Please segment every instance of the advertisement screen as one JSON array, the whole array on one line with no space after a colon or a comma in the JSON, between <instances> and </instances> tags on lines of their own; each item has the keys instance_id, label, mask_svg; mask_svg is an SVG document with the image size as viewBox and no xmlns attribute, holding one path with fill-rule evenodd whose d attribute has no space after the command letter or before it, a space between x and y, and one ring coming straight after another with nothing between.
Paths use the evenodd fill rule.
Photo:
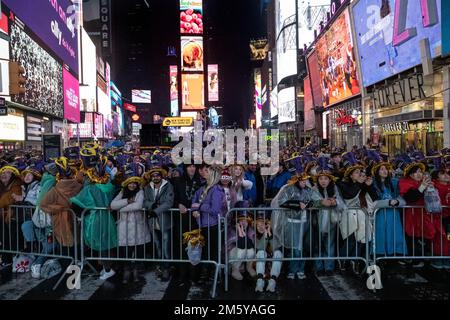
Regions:
<instances>
[{"instance_id":1,"label":"advertisement screen","mask_svg":"<svg viewBox=\"0 0 450 320\"><path fill-rule=\"evenodd\" d=\"M91 112L95 112L97 110L96 107L97 102L96 95L97 85L96 62L96 48L94 44L84 29L81 29L82 40L83 44L82 60L82 64L81 66L83 70L82 77L82 82L86 85L80 87L81 111Z\"/></svg>"},{"instance_id":2,"label":"advertisement screen","mask_svg":"<svg viewBox=\"0 0 450 320\"><path fill-rule=\"evenodd\" d=\"M308 75L304 80L304 130L306 131L314 129L315 125L315 118L312 93L311 91L310 78Z\"/></svg>"},{"instance_id":3,"label":"advertisement screen","mask_svg":"<svg viewBox=\"0 0 450 320\"><path fill-rule=\"evenodd\" d=\"M25 119L23 113L18 111L14 111L10 108L8 108L8 116L0 116L0 140L25 141Z\"/></svg>"},{"instance_id":4,"label":"advertisement screen","mask_svg":"<svg viewBox=\"0 0 450 320\"><path fill-rule=\"evenodd\" d=\"M260 69L256 69L254 75L254 83L255 87L254 98L255 108L256 124L256 128L260 128L262 124L262 80L261 73Z\"/></svg>"},{"instance_id":5,"label":"advertisement screen","mask_svg":"<svg viewBox=\"0 0 450 320\"><path fill-rule=\"evenodd\" d=\"M295 87L292 87L282 90L278 93L278 124L290 122L295 122L296 118L295 113Z\"/></svg>"},{"instance_id":6,"label":"advertisement screen","mask_svg":"<svg viewBox=\"0 0 450 320\"><path fill-rule=\"evenodd\" d=\"M202 0L180 0L180 34L203 34L203 27L202 4Z\"/></svg>"},{"instance_id":7,"label":"advertisement screen","mask_svg":"<svg viewBox=\"0 0 450 320\"><path fill-rule=\"evenodd\" d=\"M178 96L179 92L178 79L178 68L176 65L172 65L171 67L170 65L170 90L171 110L171 116L178 116L178 111L179 113L178 106Z\"/></svg>"},{"instance_id":8,"label":"advertisement screen","mask_svg":"<svg viewBox=\"0 0 450 320\"><path fill-rule=\"evenodd\" d=\"M219 100L219 84L218 69L218 65L216 64L214 65L208 65L208 100L212 102L220 101Z\"/></svg>"},{"instance_id":9,"label":"advertisement screen","mask_svg":"<svg viewBox=\"0 0 450 320\"><path fill-rule=\"evenodd\" d=\"M111 100L100 88L97 89L98 103L98 113L99 113L104 116L105 121L106 119L110 120L112 119Z\"/></svg>"},{"instance_id":10,"label":"advertisement screen","mask_svg":"<svg viewBox=\"0 0 450 320\"><path fill-rule=\"evenodd\" d=\"M77 13L71 0L46 1L26 0L3 0L2 3L6 5L23 22L65 63L78 75L78 35L76 25L75 26Z\"/></svg>"},{"instance_id":11,"label":"advertisement screen","mask_svg":"<svg viewBox=\"0 0 450 320\"><path fill-rule=\"evenodd\" d=\"M65 69L63 69L63 75L64 97L64 118L72 122L79 123L80 121L80 114L79 83L77 79L73 76Z\"/></svg>"},{"instance_id":12,"label":"advertisement screen","mask_svg":"<svg viewBox=\"0 0 450 320\"><path fill-rule=\"evenodd\" d=\"M276 44L277 52L276 60L277 66L277 84L286 77L291 76L297 73L297 42L296 5L296 1L288 0L276 0L277 10L276 20L277 32L277 40Z\"/></svg>"},{"instance_id":13,"label":"advertisement screen","mask_svg":"<svg viewBox=\"0 0 450 320\"><path fill-rule=\"evenodd\" d=\"M105 126L104 123L104 119L102 115L100 114L95 113L94 116L94 136L97 138L103 138L104 136L104 130Z\"/></svg>"},{"instance_id":14,"label":"advertisement screen","mask_svg":"<svg viewBox=\"0 0 450 320\"><path fill-rule=\"evenodd\" d=\"M132 92L132 103L141 103L150 104L151 102L151 90L143 90L133 89Z\"/></svg>"},{"instance_id":15,"label":"advertisement screen","mask_svg":"<svg viewBox=\"0 0 450 320\"><path fill-rule=\"evenodd\" d=\"M273 89L271 93L270 94L270 114L271 118L272 118L278 115L278 102L277 89Z\"/></svg>"},{"instance_id":16,"label":"advertisement screen","mask_svg":"<svg viewBox=\"0 0 450 320\"><path fill-rule=\"evenodd\" d=\"M349 11L347 9L337 18L326 33L317 41L316 48L321 84L323 103L324 107L340 102L360 93L360 89L358 79L358 73L351 34Z\"/></svg>"},{"instance_id":17,"label":"advertisement screen","mask_svg":"<svg viewBox=\"0 0 450 320\"><path fill-rule=\"evenodd\" d=\"M26 94L13 96L12 101L31 107L44 113L50 114L59 118L63 118L64 101L63 88L63 76L62 65L58 62L47 52L41 47L16 23L12 23L10 27L10 47L11 59L19 62L25 69L26 85Z\"/></svg>"},{"instance_id":18,"label":"advertisement screen","mask_svg":"<svg viewBox=\"0 0 450 320\"><path fill-rule=\"evenodd\" d=\"M368 86L390 77L401 72L421 64L420 41L425 38L429 38L431 57L438 57L441 53L441 0L419 1L410 1L390 0L382 2L378 0L360 0L353 9L357 39L356 40L361 60L363 82L364 86Z\"/></svg>"},{"instance_id":19,"label":"advertisement screen","mask_svg":"<svg viewBox=\"0 0 450 320\"><path fill-rule=\"evenodd\" d=\"M10 56L9 51L9 42L6 40L0 38L0 95L4 95L5 96L9 95L9 61L8 61Z\"/></svg>"},{"instance_id":20,"label":"advertisement screen","mask_svg":"<svg viewBox=\"0 0 450 320\"><path fill-rule=\"evenodd\" d=\"M315 51L314 51L308 56L307 60L308 68L308 72L310 80L312 97L313 97L313 105L314 107L318 107L323 105L322 97L321 84L320 86L321 80L318 68L318 62L317 55Z\"/></svg>"},{"instance_id":21,"label":"advertisement screen","mask_svg":"<svg viewBox=\"0 0 450 320\"><path fill-rule=\"evenodd\" d=\"M203 41L202 37L193 37L181 36L181 59L182 71L197 71L202 72L204 68L203 67Z\"/></svg>"},{"instance_id":22,"label":"advertisement screen","mask_svg":"<svg viewBox=\"0 0 450 320\"><path fill-rule=\"evenodd\" d=\"M42 141L43 125L43 121L42 117L36 116L32 116L28 115L26 116L26 120L27 140L30 141L38 141L38 142Z\"/></svg>"},{"instance_id":23,"label":"advertisement screen","mask_svg":"<svg viewBox=\"0 0 450 320\"><path fill-rule=\"evenodd\" d=\"M0 11L1 16L0 23L0 32L4 33L8 35L9 35L8 20L8 18L5 13L1 13Z\"/></svg>"},{"instance_id":24,"label":"advertisement screen","mask_svg":"<svg viewBox=\"0 0 450 320\"><path fill-rule=\"evenodd\" d=\"M204 102L204 74L182 74L182 110L203 110L205 105Z\"/></svg>"}]
</instances>

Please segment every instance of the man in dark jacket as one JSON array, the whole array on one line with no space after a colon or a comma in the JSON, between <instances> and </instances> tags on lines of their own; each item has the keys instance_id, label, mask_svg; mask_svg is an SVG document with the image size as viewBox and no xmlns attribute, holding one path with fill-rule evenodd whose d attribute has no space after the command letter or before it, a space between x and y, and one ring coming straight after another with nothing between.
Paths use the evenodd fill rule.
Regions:
<instances>
[{"instance_id":1,"label":"man in dark jacket","mask_svg":"<svg viewBox=\"0 0 450 320\"><path fill-rule=\"evenodd\" d=\"M171 211L169 210L173 207L174 197L173 187L168 181L162 178L167 176L167 173L163 168L156 167L146 173L145 177L151 181L147 187L144 190L145 195L144 208L148 210L149 223L156 244L157 258L167 259L171 259L171 232L173 220ZM164 262L162 271L157 273L161 274L161 279L166 282L169 278L168 264Z\"/></svg>"},{"instance_id":2,"label":"man in dark jacket","mask_svg":"<svg viewBox=\"0 0 450 320\"><path fill-rule=\"evenodd\" d=\"M179 215L175 214L174 217L173 237L174 249L174 258L179 259L188 260L187 254L181 245L183 233L194 230L198 228L196 220L192 216L189 211L191 207L193 197L195 193L202 185L201 178L198 172L197 167L193 164L184 165L183 176L173 180L174 192L175 196L174 201L174 208L179 210ZM189 277L190 264L183 263L179 265L179 275L181 281L185 281L190 278L193 278L193 272L191 272L192 277Z\"/></svg>"}]
</instances>

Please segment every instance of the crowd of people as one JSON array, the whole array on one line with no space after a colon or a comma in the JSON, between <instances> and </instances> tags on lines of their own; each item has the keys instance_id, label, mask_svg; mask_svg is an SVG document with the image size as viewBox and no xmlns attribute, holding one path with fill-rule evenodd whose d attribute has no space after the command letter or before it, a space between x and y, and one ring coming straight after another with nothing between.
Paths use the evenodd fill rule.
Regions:
<instances>
[{"instance_id":1,"label":"crowd of people","mask_svg":"<svg viewBox=\"0 0 450 320\"><path fill-rule=\"evenodd\" d=\"M449 256L450 214L450 149L425 155L415 150L390 158L376 150L355 147L352 151L322 149L312 145L301 148L292 146L281 150L279 171L271 177L262 177L259 165L208 166L189 163L176 166L171 163L170 152L156 150L152 152L127 151L119 148L104 149L92 142L81 148L71 147L64 150L64 155L46 164L38 151L2 154L0 158L0 208L2 212L0 234L0 251L10 247L26 253L37 242L42 255L31 263L31 276L39 278L48 255L60 248L74 247L74 224L73 213L82 218L84 244L89 250L96 253L103 267L99 278L106 280L121 270L122 282L139 281L139 265L132 260L143 259L150 250L154 258L161 261L155 269L162 281L167 281L174 268L182 281L207 279L213 276L214 268L207 264L168 263L172 260L191 260L186 243L201 243L201 261L218 261L220 252L226 252L231 261L231 277L240 282L245 272L256 281L255 292L274 291L282 269L282 258L287 255L293 258L314 257L312 268L317 275L332 274L337 270L334 257L355 257L337 267L357 273L361 271L354 260L363 256L367 245L375 240L376 256ZM294 259L287 262L287 279L306 279L305 260ZM36 208L29 217L11 210L11 206L30 206ZM438 269L450 268L450 259L435 259L431 264ZM228 226L224 244L219 243L222 218ZM2 263L8 265L14 259L11 254L2 253ZM405 261L415 267L421 267L423 260ZM366 217L375 213L378 209L382 210L371 220ZM114 258L122 259L120 263L113 263ZM425 208L419 210L404 205Z\"/></svg>"}]
</instances>

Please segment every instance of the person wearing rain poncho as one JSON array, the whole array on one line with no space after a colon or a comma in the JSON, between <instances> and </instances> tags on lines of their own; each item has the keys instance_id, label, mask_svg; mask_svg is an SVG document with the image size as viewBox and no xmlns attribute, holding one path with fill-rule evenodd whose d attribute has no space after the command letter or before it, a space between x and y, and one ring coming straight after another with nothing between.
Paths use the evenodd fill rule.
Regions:
<instances>
[{"instance_id":1,"label":"person wearing rain poncho","mask_svg":"<svg viewBox=\"0 0 450 320\"><path fill-rule=\"evenodd\" d=\"M311 200L312 194L311 189L307 186L307 182L310 177L304 174L294 176L287 185L282 188L272 202L272 208L284 208L289 210L284 211L278 210L274 210L272 218L274 225L274 233L276 237L278 234L281 240L280 244L287 249L292 258L299 258L304 256L304 241L305 235L308 231L309 227L308 223L309 219L309 215L305 209L312 205ZM295 275L300 279L304 279L305 275L304 271L305 261L294 260L289 263L289 270L288 279L295 279Z\"/></svg>"},{"instance_id":2,"label":"person wearing rain poncho","mask_svg":"<svg viewBox=\"0 0 450 320\"><path fill-rule=\"evenodd\" d=\"M361 198L362 194L366 194L364 200L371 199L371 201L377 200L377 195L375 191L372 187L373 181L372 177L366 177L365 172L365 168L357 162L355 156L351 151L343 155L343 162L345 169L344 178L338 185L339 189L346 204L349 209L341 216L340 225L340 232L343 240L344 240L340 248L340 256L348 258L350 257L355 258L350 261L351 267L351 271L356 274L360 274L360 265L357 257L362 257L365 246L371 241L372 227L367 218L366 213L362 205ZM346 267L341 266L344 270Z\"/></svg>"},{"instance_id":3,"label":"person wearing rain poncho","mask_svg":"<svg viewBox=\"0 0 450 320\"><path fill-rule=\"evenodd\" d=\"M105 210L91 209L94 208L108 208L113 198L114 187L111 183L109 174L106 173L106 168L107 158L99 155L98 150L98 146L94 144L86 146L80 151L83 163L84 185L80 193L76 196L70 199L72 203L84 209L88 210L83 218L83 236L85 244L92 250L99 253L100 256L109 256L109 250L117 247L118 243L117 238L117 231L115 221L112 215L109 211ZM100 274L100 279L105 280L115 275L115 271L111 267L109 263L103 262L104 268Z\"/></svg>"},{"instance_id":4,"label":"person wearing rain poncho","mask_svg":"<svg viewBox=\"0 0 450 320\"><path fill-rule=\"evenodd\" d=\"M331 174L329 158L321 156L318 160L318 168L314 177L317 185L313 188L312 199L314 208L319 208L318 213L312 215L312 234L311 239L318 239L318 241L313 241L314 247L314 256L326 258L328 257L332 258L335 257L336 245L336 235L340 216L346 210L346 206L335 184L336 178ZM336 265L333 260L315 260L315 271L317 275L321 275L324 271L327 274L332 274Z\"/></svg>"}]
</instances>

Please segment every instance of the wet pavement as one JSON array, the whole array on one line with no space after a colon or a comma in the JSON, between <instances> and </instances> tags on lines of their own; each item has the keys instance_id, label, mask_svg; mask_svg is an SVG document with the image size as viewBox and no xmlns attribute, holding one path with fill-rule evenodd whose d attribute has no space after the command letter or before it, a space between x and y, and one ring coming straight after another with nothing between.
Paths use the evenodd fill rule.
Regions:
<instances>
[{"instance_id":1,"label":"wet pavement","mask_svg":"<svg viewBox=\"0 0 450 320\"><path fill-rule=\"evenodd\" d=\"M366 289L366 276L357 276L353 274L337 272L329 276L317 276L309 272L305 280L287 280L284 271L278 280L276 292L254 293L255 280L246 276L243 281L236 281L230 278L229 291L225 293L222 280L218 283L217 299L224 300L367 300L450 300L450 270L438 270L427 267L416 269L407 269L399 265L395 265L384 269L382 274L383 288L376 292ZM30 273L22 274L12 274L6 270L1 273L0 286L0 300L161 300L202 300L211 299L210 294L212 282L208 281L203 284L179 281L177 276L171 277L169 281L163 282L158 278L154 268L148 266L140 271L139 282L123 285L120 271L113 277L105 281L99 280L97 274L82 274L81 290L69 290L66 286L66 277L56 290L52 290L58 276L48 280L37 280L32 278Z\"/></svg>"}]
</instances>

